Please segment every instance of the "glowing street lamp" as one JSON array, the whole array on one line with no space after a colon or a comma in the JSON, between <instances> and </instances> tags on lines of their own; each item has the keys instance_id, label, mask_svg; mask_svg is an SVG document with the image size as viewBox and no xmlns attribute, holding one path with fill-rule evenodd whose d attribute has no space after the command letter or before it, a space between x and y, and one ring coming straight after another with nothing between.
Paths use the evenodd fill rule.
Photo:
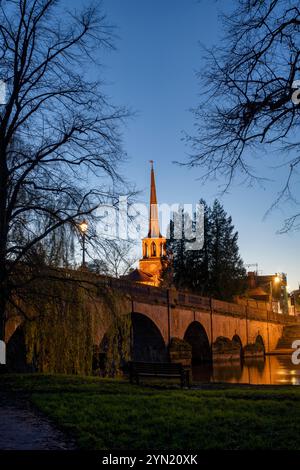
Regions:
<instances>
[{"instance_id":1,"label":"glowing street lamp","mask_svg":"<svg viewBox=\"0 0 300 470\"><path fill-rule=\"evenodd\" d=\"M273 311L273 283L275 284L279 284L281 281L281 277L276 273L275 277L274 278L270 280L270 301L271 311Z\"/></svg>"},{"instance_id":2,"label":"glowing street lamp","mask_svg":"<svg viewBox=\"0 0 300 470\"><path fill-rule=\"evenodd\" d=\"M277 284L281 281L281 278L280 277L277 273L274 279L274 283Z\"/></svg>"},{"instance_id":3,"label":"glowing street lamp","mask_svg":"<svg viewBox=\"0 0 300 470\"><path fill-rule=\"evenodd\" d=\"M82 238L82 267L85 267L85 239L88 228L88 224L86 220L84 220L78 225Z\"/></svg>"}]
</instances>

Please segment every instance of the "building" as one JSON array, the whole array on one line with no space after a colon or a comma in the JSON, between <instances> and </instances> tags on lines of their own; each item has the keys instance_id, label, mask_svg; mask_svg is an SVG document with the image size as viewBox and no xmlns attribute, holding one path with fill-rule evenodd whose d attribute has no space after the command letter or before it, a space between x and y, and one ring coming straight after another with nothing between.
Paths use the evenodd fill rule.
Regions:
<instances>
[{"instance_id":1,"label":"building","mask_svg":"<svg viewBox=\"0 0 300 470\"><path fill-rule=\"evenodd\" d=\"M298 316L300 316L300 287L299 289L292 291L289 295L289 308L290 314Z\"/></svg>"},{"instance_id":2,"label":"building","mask_svg":"<svg viewBox=\"0 0 300 470\"><path fill-rule=\"evenodd\" d=\"M257 272L248 272L247 280L248 286L246 294L248 299L252 299L258 302L265 303L270 309L279 313L288 313L287 277L285 273L278 273L270 275L258 275Z\"/></svg>"},{"instance_id":3,"label":"building","mask_svg":"<svg viewBox=\"0 0 300 470\"><path fill-rule=\"evenodd\" d=\"M142 241L142 257L139 262L139 267L128 274L125 278L132 281L150 285L157 286L160 284L161 276L163 268L166 262L166 238L161 235L159 224L159 215L156 191L155 177L153 165L153 161L151 161L150 190L149 224L148 234Z\"/></svg>"}]
</instances>

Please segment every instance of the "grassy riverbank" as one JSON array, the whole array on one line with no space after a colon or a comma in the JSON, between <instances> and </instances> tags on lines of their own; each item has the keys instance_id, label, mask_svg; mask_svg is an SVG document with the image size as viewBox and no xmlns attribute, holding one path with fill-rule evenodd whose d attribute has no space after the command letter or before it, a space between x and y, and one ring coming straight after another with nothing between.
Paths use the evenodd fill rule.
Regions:
<instances>
[{"instance_id":1,"label":"grassy riverbank","mask_svg":"<svg viewBox=\"0 0 300 470\"><path fill-rule=\"evenodd\" d=\"M125 381L71 376L24 375L0 375L0 390L14 399L26 398L72 436L76 438L79 447L86 449L201 449L300 449L300 388L292 387L218 387L214 386L195 390L181 390L176 388L132 386Z\"/></svg>"}]
</instances>

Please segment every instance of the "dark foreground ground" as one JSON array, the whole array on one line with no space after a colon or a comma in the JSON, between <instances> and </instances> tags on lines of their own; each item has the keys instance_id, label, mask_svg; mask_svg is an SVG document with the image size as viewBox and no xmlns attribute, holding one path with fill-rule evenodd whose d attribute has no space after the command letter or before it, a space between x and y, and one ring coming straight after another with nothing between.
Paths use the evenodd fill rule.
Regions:
<instances>
[{"instance_id":1,"label":"dark foreground ground","mask_svg":"<svg viewBox=\"0 0 300 470\"><path fill-rule=\"evenodd\" d=\"M8 398L0 394L0 450L71 450L76 449L75 442L65 435L43 416L35 410L31 409L30 403L24 401L19 399L8 402Z\"/></svg>"},{"instance_id":2,"label":"dark foreground ground","mask_svg":"<svg viewBox=\"0 0 300 470\"><path fill-rule=\"evenodd\" d=\"M9 448L53 448L74 448L74 438L79 449L145 449L149 450L220 449L300 449L300 388L292 387L208 386L201 389L181 390L173 386L148 384L142 387L132 386L125 381L69 376L33 375L2 375L0 379L0 449Z\"/></svg>"}]
</instances>

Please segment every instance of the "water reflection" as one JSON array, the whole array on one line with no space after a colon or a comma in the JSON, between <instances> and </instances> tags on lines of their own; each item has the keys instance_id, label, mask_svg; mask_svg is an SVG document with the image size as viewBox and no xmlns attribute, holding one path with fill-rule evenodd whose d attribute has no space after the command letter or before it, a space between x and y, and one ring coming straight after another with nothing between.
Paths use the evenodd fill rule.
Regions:
<instances>
[{"instance_id":1,"label":"water reflection","mask_svg":"<svg viewBox=\"0 0 300 470\"><path fill-rule=\"evenodd\" d=\"M238 361L200 365L192 367L192 373L194 382L218 382L235 383L258 384L281 385L300 385L300 365L296 365L292 364L290 355L275 355L273 356L266 356L265 358L247 359L243 361Z\"/></svg>"}]
</instances>

